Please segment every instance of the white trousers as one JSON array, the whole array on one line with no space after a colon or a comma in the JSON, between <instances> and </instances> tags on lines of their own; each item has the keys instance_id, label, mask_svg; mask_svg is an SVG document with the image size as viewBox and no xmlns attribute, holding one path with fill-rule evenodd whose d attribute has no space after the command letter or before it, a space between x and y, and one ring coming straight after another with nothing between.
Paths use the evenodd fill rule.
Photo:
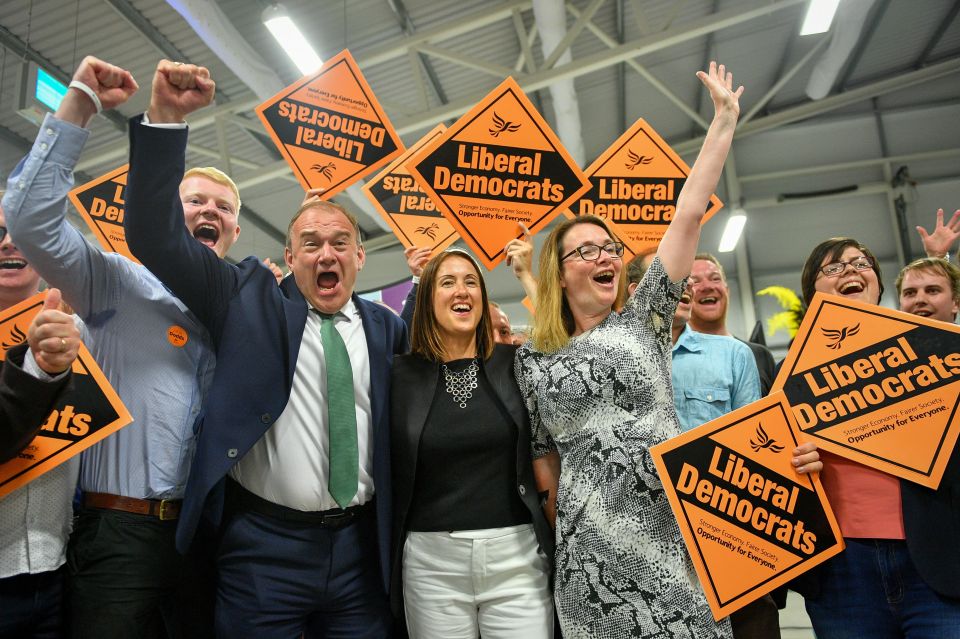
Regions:
<instances>
[{"instance_id":1,"label":"white trousers","mask_svg":"<svg viewBox=\"0 0 960 639\"><path fill-rule=\"evenodd\" d=\"M459 532L409 532L403 551L403 578L406 621L411 639L474 639L482 635L483 639L551 639L553 635L553 600L548 583L549 565L537 552L538 545L532 524L511 527Z\"/></svg>"}]
</instances>

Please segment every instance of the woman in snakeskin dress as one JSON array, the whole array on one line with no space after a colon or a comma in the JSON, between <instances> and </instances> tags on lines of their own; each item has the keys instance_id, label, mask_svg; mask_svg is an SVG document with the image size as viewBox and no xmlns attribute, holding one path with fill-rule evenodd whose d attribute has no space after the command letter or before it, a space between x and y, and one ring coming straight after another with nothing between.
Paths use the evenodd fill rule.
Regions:
<instances>
[{"instance_id":1,"label":"woman in snakeskin dress","mask_svg":"<svg viewBox=\"0 0 960 639\"><path fill-rule=\"evenodd\" d=\"M710 92L716 111L699 156L678 198L675 215L658 249L657 256L634 295L628 299L621 258L623 249L601 219L588 216L567 220L554 229L543 247L532 341L519 350L516 361L517 377L530 413L535 457L552 456L559 471L557 499L555 597L564 637L661 637L701 639L731 637L729 621L714 621L649 453L649 448L680 433L670 385L670 330L672 317L697 250L701 220L715 188L733 138L742 87L734 92L731 73L711 62L709 72L697 75Z\"/></svg>"}]
</instances>

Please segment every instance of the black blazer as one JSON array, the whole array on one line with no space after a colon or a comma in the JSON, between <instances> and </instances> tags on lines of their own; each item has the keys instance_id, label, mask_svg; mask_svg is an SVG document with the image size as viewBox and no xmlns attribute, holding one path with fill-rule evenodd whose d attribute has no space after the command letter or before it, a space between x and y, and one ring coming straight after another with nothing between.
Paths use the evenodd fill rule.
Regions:
<instances>
[{"instance_id":1,"label":"black blazer","mask_svg":"<svg viewBox=\"0 0 960 639\"><path fill-rule=\"evenodd\" d=\"M17 455L35 436L55 405L55 401L70 383L70 373L59 380L52 382L39 379L25 372L21 368L28 346L24 343L8 350L5 357L5 362L0 362L0 431L0 463L7 461Z\"/></svg>"},{"instance_id":2,"label":"black blazer","mask_svg":"<svg viewBox=\"0 0 960 639\"><path fill-rule=\"evenodd\" d=\"M288 401L308 311L307 303L291 275L278 286L274 275L252 256L233 266L194 239L184 225L178 190L183 174L187 132L143 126L138 115L130 124L130 163L124 224L130 250L207 326L216 349L216 370L197 425L198 439L177 529L177 547L185 553L202 522L204 529L219 528L223 514L225 478L232 467L254 446L282 413ZM407 351L407 327L389 310L353 295L367 340L370 369L370 394L373 428L373 471L376 494L377 548L370 551L377 553L384 589L389 584L391 501L388 410L390 371L393 355Z\"/></svg>"},{"instance_id":3,"label":"black blazer","mask_svg":"<svg viewBox=\"0 0 960 639\"><path fill-rule=\"evenodd\" d=\"M906 542L912 560L920 575L931 588L943 596L960 599L960 444L954 450L937 490L932 490L910 481L901 480L901 496Z\"/></svg>"},{"instance_id":4,"label":"black blazer","mask_svg":"<svg viewBox=\"0 0 960 639\"><path fill-rule=\"evenodd\" d=\"M394 357L391 388L391 433L394 498L393 541L394 546L391 590L391 603L396 614L402 609L402 551L407 531L407 517L412 499L420 440L436 390L440 365L413 354ZM497 344L490 359L481 364L498 400L514 420L519 434L516 449L516 459L519 496L531 514L534 528L541 549L552 567L555 544L554 533L544 515L534 480L531 453L529 417L514 375L513 363L516 347Z\"/></svg>"}]
</instances>

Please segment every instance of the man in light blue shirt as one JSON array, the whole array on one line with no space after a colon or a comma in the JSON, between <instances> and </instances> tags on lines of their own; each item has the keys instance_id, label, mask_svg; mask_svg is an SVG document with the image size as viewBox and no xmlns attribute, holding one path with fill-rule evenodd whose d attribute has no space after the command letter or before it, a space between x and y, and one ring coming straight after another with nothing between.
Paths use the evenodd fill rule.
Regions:
<instances>
[{"instance_id":1,"label":"man in light blue shirt","mask_svg":"<svg viewBox=\"0 0 960 639\"><path fill-rule=\"evenodd\" d=\"M685 431L696 427L760 399L760 382L755 360L749 347L732 337L697 333L687 325L685 316L689 318L690 304L681 300L675 317L680 319L682 326L679 336L674 342L672 360L672 379L675 404L681 425Z\"/></svg>"},{"instance_id":2,"label":"man in light blue shirt","mask_svg":"<svg viewBox=\"0 0 960 639\"><path fill-rule=\"evenodd\" d=\"M210 636L212 593L195 589L204 582L195 571L206 562L177 554L173 540L195 445L194 426L214 369L214 356L206 328L146 268L120 255L95 249L65 220L67 194L74 184L72 172L90 132L84 129L101 108L111 109L125 102L138 88L129 72L87 56L76 71L72 85L55 115L47 117L30 152L11 173L3 203L9 227L24 255L50 285L58 287L85 324L84 341L136 421L84 452L80 481L85 501L68 551L70 622L73 637L118 637ZM195 237L222 258L238 236L239 195L234 184L222 173L202 170L185 176L179 192L184 202L185 224Z\"/></svg>"}]
</instances>

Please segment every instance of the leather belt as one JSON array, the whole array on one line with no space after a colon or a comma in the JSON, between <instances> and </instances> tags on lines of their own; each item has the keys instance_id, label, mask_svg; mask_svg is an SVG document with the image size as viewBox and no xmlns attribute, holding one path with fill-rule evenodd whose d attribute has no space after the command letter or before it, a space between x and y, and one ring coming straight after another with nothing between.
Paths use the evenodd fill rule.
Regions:
<instances>
[{"instance_id":1,"label":"leather belt","mask_svg":"<svg viewBox=\"0 0 960 639\"><path fill-rule=\"evenodd\" d=\"M373 501L343 509L337 508L324 511L303 511L291 508L266 500L242 487L239 483L231 478L227 478L227 499L233 508L243 511L253 512L283 521L312 525L322 528L339 529L351 523L372 505Z\"/></svg>"},{"instance_id":2,"label":"leather belt","mask_svg":"<svg viewBox=\"0 0 960 639\"><path fill-rule=\"evenodd\" d=\"M89 508L107 509L155 517L163 521L170 520L176 520L179 516L183 500L162 500L142 499L103 493L93 493L89 492L84 494L83 505Z\"/></svg>"}]
</instances>

